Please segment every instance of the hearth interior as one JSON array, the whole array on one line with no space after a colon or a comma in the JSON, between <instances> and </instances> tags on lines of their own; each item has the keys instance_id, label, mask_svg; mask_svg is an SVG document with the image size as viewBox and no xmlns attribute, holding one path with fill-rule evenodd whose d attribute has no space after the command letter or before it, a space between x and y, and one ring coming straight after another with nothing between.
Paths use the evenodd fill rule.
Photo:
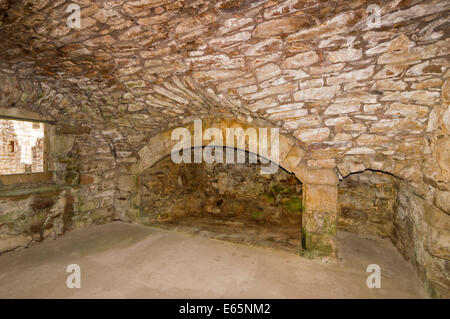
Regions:
<instances>
[{"instance_id":1,"label":"hearth interior","mask_svg":"<svg viewBox=\"0 0 450 319\"><path fill-rule=\"evenodd\" d=\"M187 163L176 164L169 155L141 174L140 180L141 188L141 217L144 223L161 227L181 230L206 236L236 242L277 248L294 252L298 252L301 248L302 185L298 179L281 168L274 174L261 174L261 168L268 163L262 158L245 151L223 148L223 154L227 151L235 151L235 156L245 158L245 163ZM251 156L256 159L257 163L250 163Z\"/></svg>"}]
</instances>

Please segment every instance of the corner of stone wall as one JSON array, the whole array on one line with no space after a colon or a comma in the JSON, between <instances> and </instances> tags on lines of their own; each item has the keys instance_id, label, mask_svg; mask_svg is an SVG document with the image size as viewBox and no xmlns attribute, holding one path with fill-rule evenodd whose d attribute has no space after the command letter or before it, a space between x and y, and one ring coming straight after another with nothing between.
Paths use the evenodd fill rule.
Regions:
<instances>
[{"instance_id":1,"label":"corner of stone wall","mask_svg":"<svg viewBox=\"0 0 450 319\"><path fill-rule=\"evenodd\" d=\"M401 180L398 184L397 198L393 223L394 225L393 234L390 239L407 261L410 261L418 273L430 295L436 298L450 298L450 278L448 275L448 270L450 266L450 216L440 209L426 200L416 195L414 188Z\"/></svg>"}]
</instances>

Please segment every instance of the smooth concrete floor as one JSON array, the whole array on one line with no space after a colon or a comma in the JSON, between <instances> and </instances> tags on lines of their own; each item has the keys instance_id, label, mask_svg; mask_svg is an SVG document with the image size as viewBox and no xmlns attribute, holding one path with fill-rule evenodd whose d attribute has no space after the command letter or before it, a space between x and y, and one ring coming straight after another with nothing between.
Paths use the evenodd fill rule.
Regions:
<instances>
[{"instance_id":1,"label":"smooth concrete floor","mask_svg":"<svg viewBox=\"0 0 450 319\"><path fill-rule=\"evenodd\" d=\"M388 240L363 238L349 233L339 233L339 263L324 264L318 261L306 259L290 253L264 248L245 246L183 233L138 225L117 222L109 224L71 231L56 240L47 240L38 245L6 253L0 256L0 298L7 298L428 298L413 268L399 254ZM381 268L381 289L369 289L366 284L367 277L366 268L368 264L378 264ZM70 264L78 264L81 269L81 289L69 289L66 285L67 276L66 267Z\"/></svg>"}]
</instances>

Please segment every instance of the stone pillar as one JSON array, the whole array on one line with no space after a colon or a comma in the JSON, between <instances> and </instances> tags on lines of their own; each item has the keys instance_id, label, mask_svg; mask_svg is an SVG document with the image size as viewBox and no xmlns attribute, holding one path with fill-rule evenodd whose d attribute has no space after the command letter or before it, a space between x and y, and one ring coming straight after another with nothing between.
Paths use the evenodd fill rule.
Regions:
<instances>
[{"instance_id":1,"label":"stone pillar","mask_svg":"<svg viewBox=\"0 0 450 319\"><path fill-rule=\"evenodd\" d=\"M304 208L302 216L302 239L303 247L307 253L316 256L321 257L325 256L336 257L336 233L337 211L337 185L303 184L303 204Z\"/></svg>"},{"instance_id":2,"label":"stone pillar","mask_svg":"<svg viewBox=\"0 0 450 319\"><path fill-rule=\"evenodd\" d=\"M294 171L296 175L303 183L303 201L302 224L302 235L303 255L310 257L336 257L336 234L337 212L337 197L338 191L337 189L338 179L335 172L331 169L310 169L300 166Z\"/></svg>"}]
</instances>

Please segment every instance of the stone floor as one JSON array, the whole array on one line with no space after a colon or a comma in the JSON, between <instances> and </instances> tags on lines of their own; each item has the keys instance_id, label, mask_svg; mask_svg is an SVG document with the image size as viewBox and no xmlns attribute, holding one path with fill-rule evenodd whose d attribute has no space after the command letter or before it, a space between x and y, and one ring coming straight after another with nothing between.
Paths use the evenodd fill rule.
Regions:
<instances>
[{"instance_id":1,"label":"stone floor","mask_svg":"<svg viewBox=\"0 0 450 319\"><path fill-rule=\"evenodd\" d=\"M180 218L175 218L167 222L154 222L153 226L164 229L177 231L201 236L216 239L228 241L236 243L269 248L273 248L277 250L282 250L293 253L299 253L301 246L301 238L300 223L297 224L286 222L276 224L272 222L261 222L257 220L250 220L247 218L238 216L234 217L221 218L220 216L209 217L197 216L184 216ZM297 218L302 218L299 214Z\"/></svg>"},{"instance_id":2,"label":"stone floor","mask_svg":"<svg viewBox=\"0 0 450 319\"><path fill-rule=\"evenodd\" d=\"M0 298L108 298L112 297L125 298L308 298L427 298L426 294L418 278L409 264L401 257L387 240L363 238L347 233L339 233L339 264L325 264L303 258L291 253L264 248L246 246L179 232L118 222L69 232L57 240L49 240L33 247L6 253L0 256ZM369 289L366 285L366 266L373 263L380 265L382 277L381 289ZM66 266L74 263L81 267L81 289L70 289L66 287Z\"/></svg>"}]
</instances>

